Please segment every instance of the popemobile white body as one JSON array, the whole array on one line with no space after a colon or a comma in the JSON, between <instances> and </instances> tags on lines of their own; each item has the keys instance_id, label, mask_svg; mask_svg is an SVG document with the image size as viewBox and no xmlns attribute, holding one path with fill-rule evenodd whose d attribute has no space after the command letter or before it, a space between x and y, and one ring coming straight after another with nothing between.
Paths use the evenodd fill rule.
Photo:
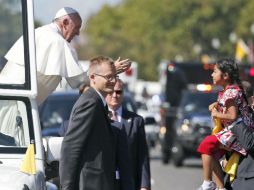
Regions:
<instances>
[{"instance_id":1,"label":"popemobile white body","mask_svg":"<svg viewBox=\"0 0 254 190\"><path fill-rule=\"evenodd\" d=\"M25 0L15 1L15 6L8 0L0 1L0 7L2 7L10 10L10 14L2 16L0 14L0 24L6 28L8 27L12 27L11 22L15 21L16 28L14 29L20 30L17 36L23 36L24 50L24 59L25 73L17 73L17 75L25 75L25 84L0 83L0 190L36 190L57 189L56 186L46 181L45 166L59 160L61 144L62 138L42 139L40 122L37 103L35 99L37 95L36 64L36 60L34 36L34 25L33 4L33 0ZM34 156L29 157L35 159L35 174L31 174L28 172L22 172L20 168L30 144L35 144ZM4 57L10 47L3 48L0 45L0 76L1 74L1 69L5 63L3 63ZM4 33L2 34L0 29L0 34L1 38L10 40L9 44L13 44L18 39L12 39L8 34ZM6 25L1 22L4 19L10 19L4 22L4 23L10 23ZM33 161L27 163L29 164Z\"/></svg>"},{"instance_id":2,"label":"popemobile white body","mask_svg":"<svg viewBox=\"0 0 254 190\"><path fill-rule=\"evenodd\" d=\"M0 173L1 179L0 177L1 190L18 190L18 189L22 190L26 188L40 190L44 190L46 189L45 182L45 178L43 173L38 171L36 174L37 175L31 175L23 173L19 171L19 166L11 166L11 163L15 162L16 161L18 163L21 161L19 159L15 160L14 159L10 164L1 165L0 168ZM5 160L2 161L5 162Z\"/></svg>"}]
</instances>

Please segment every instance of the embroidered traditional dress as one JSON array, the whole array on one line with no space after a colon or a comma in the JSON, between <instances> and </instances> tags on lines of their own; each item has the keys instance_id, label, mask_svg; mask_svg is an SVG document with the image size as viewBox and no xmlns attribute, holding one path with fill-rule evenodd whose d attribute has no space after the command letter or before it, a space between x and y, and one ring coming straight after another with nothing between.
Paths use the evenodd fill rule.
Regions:
<instances>
[{"instance_id":1,"label":"embroidered traditional dress","mask_svg":"<svg viewBox=\"0 0 254 190\"><path fill-rule=\"evenodd\" d=\"M254 129L253 125L254 121L251 118L251 114L253 114L249 111L249 107L244 99L242 92L237 85L228 85L224 90L219 92L217 102L218 102L217 109L220 113L225 113L226 109L226 105L227 101L232 100L234 101L236 106L237 106L238 112L238 117L237 121L220 120L223 126L223 130L214 135L207 136L200 144L197 150L199 153L204 154L213 155L214 158L217 159L221 158L225 153L225 150L219 148L219 142L227 147L232 149L237 152L238 152L243 155L246 155L246 150L242 147L238 141L236 136L230 131L230 125L240 120L240 122L244 122L246 126L252 128L250 129Z\"/></svg>"},{"instance_id":2,"label":"embroidered traditional dress","mask_svg":"<svg viewBox=\"0 0 254 190\"><path fill-rule=\"evenodd\" d=\"M240 117L247 127L249 127L253 128L253 120L251 119L249 109L247 104L245 100L244 99L242 92L237 85L228 85L224 91L220 91L218 97L218 103L217 110L222 113L225 113L226 109L225 105L226 105L226 101L233 100L238 109L238 117L239 119ZM222 119L221 121L224 128L222 131L216 134L215 135L220 142L227 147L232 149L244 155L246 155L246 150L241 146L236 137L230 130L229 127L233 122L232 121L224 120Z\"/></svg>"}]
</instances>

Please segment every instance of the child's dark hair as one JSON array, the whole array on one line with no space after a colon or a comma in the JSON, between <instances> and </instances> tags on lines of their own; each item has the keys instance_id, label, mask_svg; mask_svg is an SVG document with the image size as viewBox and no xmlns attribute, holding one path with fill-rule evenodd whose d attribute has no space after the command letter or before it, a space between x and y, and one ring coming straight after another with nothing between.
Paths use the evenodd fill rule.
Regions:
<instances>
[{"instance_id":1,"label":"child's dark hair","mask_svg":"<svg viewBox=\"0 0 254 190\"><path fill-rule=\"evenodd\" d=\"M216 64L217 68L223 73L227 73L232 84L237 84L241 90L243 94L243 96L247 104L248 104L248 101L246 96L245 91L242 85L239 74L239 70L237 62L233 59L229 58L219 60Z\"/></svg>"},{"instance_id":2,"label":"child's dark hair","mask_svg":"<svg viewBox=\"0 0 254 190\"><path fill-rule=\"evenodd\" d=\"M239 69L237 64L235 60L234 59L226 58L227 59L222 59L217 62L216 64L218 69L223 73L227 73L229 75L229 79L230 79L232 84L237 83L238 85L239 77Z\"/></svg>"}]
</instances>

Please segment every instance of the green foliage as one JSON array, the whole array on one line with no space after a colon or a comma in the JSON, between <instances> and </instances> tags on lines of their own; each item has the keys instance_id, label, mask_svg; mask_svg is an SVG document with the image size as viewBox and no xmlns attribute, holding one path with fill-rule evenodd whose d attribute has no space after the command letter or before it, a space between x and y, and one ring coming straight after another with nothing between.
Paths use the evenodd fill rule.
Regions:
<instances>
[{"instance_id":1,"label":"green foliage","mask_svg":"<svg viewBox=\"0 0 254 190\"><path fill-rule=\"evenodd\" d=\"M22 27L21 22L22 24L22 19L20 11L21 11L20 3L19 2L18 4L16 0L12 0L8 1L0 1L0 37L1 35L0 42L0 54L1 56L5 54L11 46L22 34Z\"/></svg>"},{"instance_id":2,"label":"green foliage","mask_svg":"<svg viewBox=\"0 0 254 190\"><path fill-rule=\"evenodd\" d=\"M0 37L1 35L0 42L0 57L3 57L9 49L14 43L23 33L22 19L21 8L21 1L19 0L0 0ZM35 27L37 27L41 25L41 23L37 21L35 21Z\"/></svg>"},{"instance_id":3,"label":"green foliage","mask_svg":"<svg viewBox=\"0 0 254 190\"><path fill-rule=\"evenodd\" d=\"M235 49L235 45L229 39L229 35L232 31L245 40L251 38L253 34L250 33L250 27L254 20L253 16L254 5L254 1L250 0L208 0L204 1L196 0L162 0L158 1L154 0L127 0L115 7L104 6L97 14L90 17L87 27L83 32L87 37L88 41L86 45L79 50L80 57L84 59L100 54L108 55L115 59L119 56L132 59L139 63L139 77L148 80L157 80L157 64L163 59L174 60L176 56L180 56L186 61L200 59L201 54L206 54L211 57L218 58L229 56L234 57ZM211 43L213 39L218 39L221 45L215 49ZM201 52L195 52L193 47L198 44L201 48Z\"/></svg>"}]
</instances>

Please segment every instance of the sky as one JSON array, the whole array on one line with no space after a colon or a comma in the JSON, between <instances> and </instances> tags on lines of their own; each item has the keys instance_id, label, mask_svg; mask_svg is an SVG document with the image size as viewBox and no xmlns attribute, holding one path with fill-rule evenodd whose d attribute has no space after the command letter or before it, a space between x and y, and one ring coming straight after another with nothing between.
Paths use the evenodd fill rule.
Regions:
<instances>
[{"instance_id":1,"label":"sky","mask_svg":"<svg viewBox=\"0 0 254 190\"><path fill-rule=\"evenodd\" d=\"M51 22L54 17L56 12L61 8L67 6L71 7L77 10L80 14L83 20L84 19L85 19L90 15L97 12L103 5L107 4L111 5L115 5L122 1L123 0L34 0L34 13L35 19L40 20L43 24L47 24Z\"/></svg>"}]
</instances>

